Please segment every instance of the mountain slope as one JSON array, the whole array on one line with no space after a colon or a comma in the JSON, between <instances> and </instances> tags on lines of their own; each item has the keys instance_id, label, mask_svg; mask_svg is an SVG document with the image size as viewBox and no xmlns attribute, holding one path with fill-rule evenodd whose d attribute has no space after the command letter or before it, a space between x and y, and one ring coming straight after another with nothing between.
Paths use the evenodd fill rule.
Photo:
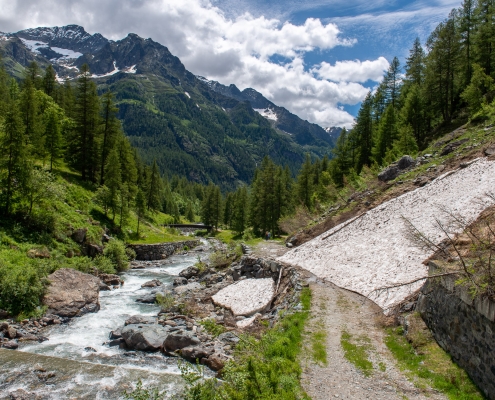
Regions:
<instances>
[{"instance_id":1,"label":"mountain slope","mask_svg":"<svg viewBox=\"0 0 495 400\"><path fill-rule=\"evenodd\" d=\"M208 83L189 72L177 57L171 54L166 47L150 39L144 39L132 33L120 41L109 41L99 34L90 35L82 27L71 25L63 27L30 29L11 34L5 34L0 37L0 52L10 73L20 77L23 67L36 60L42 67L53 64L59 80L76 78L82 65L87 62L101 93L109 89L115 93L125 133L147 163L156 159L162 171L167 174L178 174L199 182L212 181L226 188L236 187L240 182L250 182L257 164L267 154L278 164L287 164L294 173L303 161L306 151L320 157L331 152L332 143L325 131L323 137L304 127L294 133L273 128L270 121L254 111L248 98L232 98L212 89ZM255 97L264 99L257 91Z\"/></svg>"},{"instance_id":2,"label":"mountain slope","mask_svg":"<svg viewBox=\"0 0 495 400\"><path fill-rule=\"evenodd\" d=\"M330 144L334 143L332 138L323 128L316 124L310 123L291 113L283 107L278 106L264 97L262 94L251 88L244 89L242 92L233 84L226 86L214 81L210 81L203 77L197 77L202 80L213 90L225 96L241 101L248 101L255 110L266 118L272 121L272 126L283 132L290 133L296 142L302 145L309 145L313 144L318 145L320 140Z\"/></svg>"}]
</instances>

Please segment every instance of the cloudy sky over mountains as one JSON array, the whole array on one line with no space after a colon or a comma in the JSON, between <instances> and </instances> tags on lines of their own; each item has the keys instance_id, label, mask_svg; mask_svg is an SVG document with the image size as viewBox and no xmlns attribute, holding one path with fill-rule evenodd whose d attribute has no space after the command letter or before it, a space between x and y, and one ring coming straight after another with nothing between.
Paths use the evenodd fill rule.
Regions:
<instances>
[{"instance_id":1,"label":"cloudy sky over mountains","mask_svg":"<svg viewBox=\"0 0 495 400\"><path fill-rule=\"evenodd\" d=\"M460 6L460 0L415 0L411 1L327 0L209 0L0 0L0 31L11 32L32 27L80 24L90 33L98 32L110 39L121 39L131 32L161 43L180 59L191 72L226 84L235 83L241 90L247 87L254 88L278 105L284 106L304 119L326 126L343 125L350 126L361 101L370 89L377 85L394 54L403 60L417 35L424 41L433 28L446 17L452 8Z\"/></svg>"}]
</instances>

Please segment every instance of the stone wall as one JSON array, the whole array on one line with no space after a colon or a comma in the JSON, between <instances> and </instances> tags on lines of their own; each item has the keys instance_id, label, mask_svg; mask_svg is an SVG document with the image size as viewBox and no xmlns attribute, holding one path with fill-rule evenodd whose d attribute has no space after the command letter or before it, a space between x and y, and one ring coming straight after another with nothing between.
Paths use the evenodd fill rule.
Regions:
<instances>
[{"instance_id":1,"label":"stone wall","mask_svg":"<svg viewBox=\"0 0 495 400\"><path fill-rule=\"evenodd\" d=\"M456 363L466 370L470 377L489 399L495 399L495 301L488 299L472 298L466 289L455 285L455 276L447 276L428 281L422 288L418 301L417 309L441 347L450 354ZM430 261L430 274L439 273L438 267Z\"/></svg>"},{"instance_id":2,"label":"stone wall","mask_svg":"<svg viewBox=\"0 0 495 400\"><path fill-rule=\"evenodd\" d=\"M157 260L161 260L166 258L174 253L179 250L183 250L186 246L190 249L195 247L200 244L200 240L188 240L190 241L172 242L168 243L150 244L136 245L138 244L129 245L136 253L136 260L142 261Z\"/></svg>"}]
</instances>

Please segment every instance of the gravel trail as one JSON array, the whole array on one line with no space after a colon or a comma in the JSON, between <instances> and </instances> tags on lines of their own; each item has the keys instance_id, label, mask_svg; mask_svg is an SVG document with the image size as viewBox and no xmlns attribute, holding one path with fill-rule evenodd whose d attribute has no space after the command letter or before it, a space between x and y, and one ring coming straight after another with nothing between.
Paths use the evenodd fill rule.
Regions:
<instances>
[{"instance_id":1,"label":"gravel trail","mask_svg":"<svg viewBox=\"0 0 495 400\"><path fill-rule=\"evenodd\" d=\"M397 367L392 355L384 343L384 330L379 324L379 316L383 315L382 310L374 303L360 295L340 288L332 284L314 278L311 284L312 296L311 318L307 325L308 333L323 327L327 334L326 346L328 366L318 366L308 356L311 346L308 340L308 334L304 352L302 383L308 395L314 400L343 399L354 400L431 399L435 400L446 399L446 397L431 389L418 389L404 375ZM359 337L368 339L370 361L374 364L371 376L367 377L345 358L340 340L343 329L355 338Z\"/></svg>"}]
</instances>

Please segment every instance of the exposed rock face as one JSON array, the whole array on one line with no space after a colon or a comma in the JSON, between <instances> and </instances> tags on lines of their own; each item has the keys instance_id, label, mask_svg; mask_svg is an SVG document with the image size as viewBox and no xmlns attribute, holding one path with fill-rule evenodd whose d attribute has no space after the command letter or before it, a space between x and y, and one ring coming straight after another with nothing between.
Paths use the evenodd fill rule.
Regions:
<instances>
[{"instance_id":1,"label":"exposed rock face","mask_svg":"<svg viewBox=\"0 0 495 400\"><path fill-rule=\"evenodd\" d=\"M244 315L249 316L265 309L270 303L274 294L274 281L270 278L265 278L261 279L247 279L239 281L222 289L211 298L216 305L230 309L235 316Z\"/></svg>"},{"instance_id":2,"label":"exposed rock face","mask_svg":"<svg viewBox=\"0 0 495 400\"><path fill-rule=\"evenodd\" d=\"M99 292L100 280L93 275L85 274L76 270L63 268L56 271L47 277L50 283L42 303L48 306L48 313L64 317L74 317L83 315L89 312L96 312L100 309L99 300Z\"/></svg>"},{"instance_id":3,"label":"exposed rock face","mask_svg":"<svg viewBox=\"0 0 495 400\"><path fill-rule=\"evenodd\" d=\"M158 351L162 346L167 337L168 331L160 325L140 325L133 324L125 326L122 330L122 336L127 346L132 349L144 351Z\"/></svg>"}]
</instances>

